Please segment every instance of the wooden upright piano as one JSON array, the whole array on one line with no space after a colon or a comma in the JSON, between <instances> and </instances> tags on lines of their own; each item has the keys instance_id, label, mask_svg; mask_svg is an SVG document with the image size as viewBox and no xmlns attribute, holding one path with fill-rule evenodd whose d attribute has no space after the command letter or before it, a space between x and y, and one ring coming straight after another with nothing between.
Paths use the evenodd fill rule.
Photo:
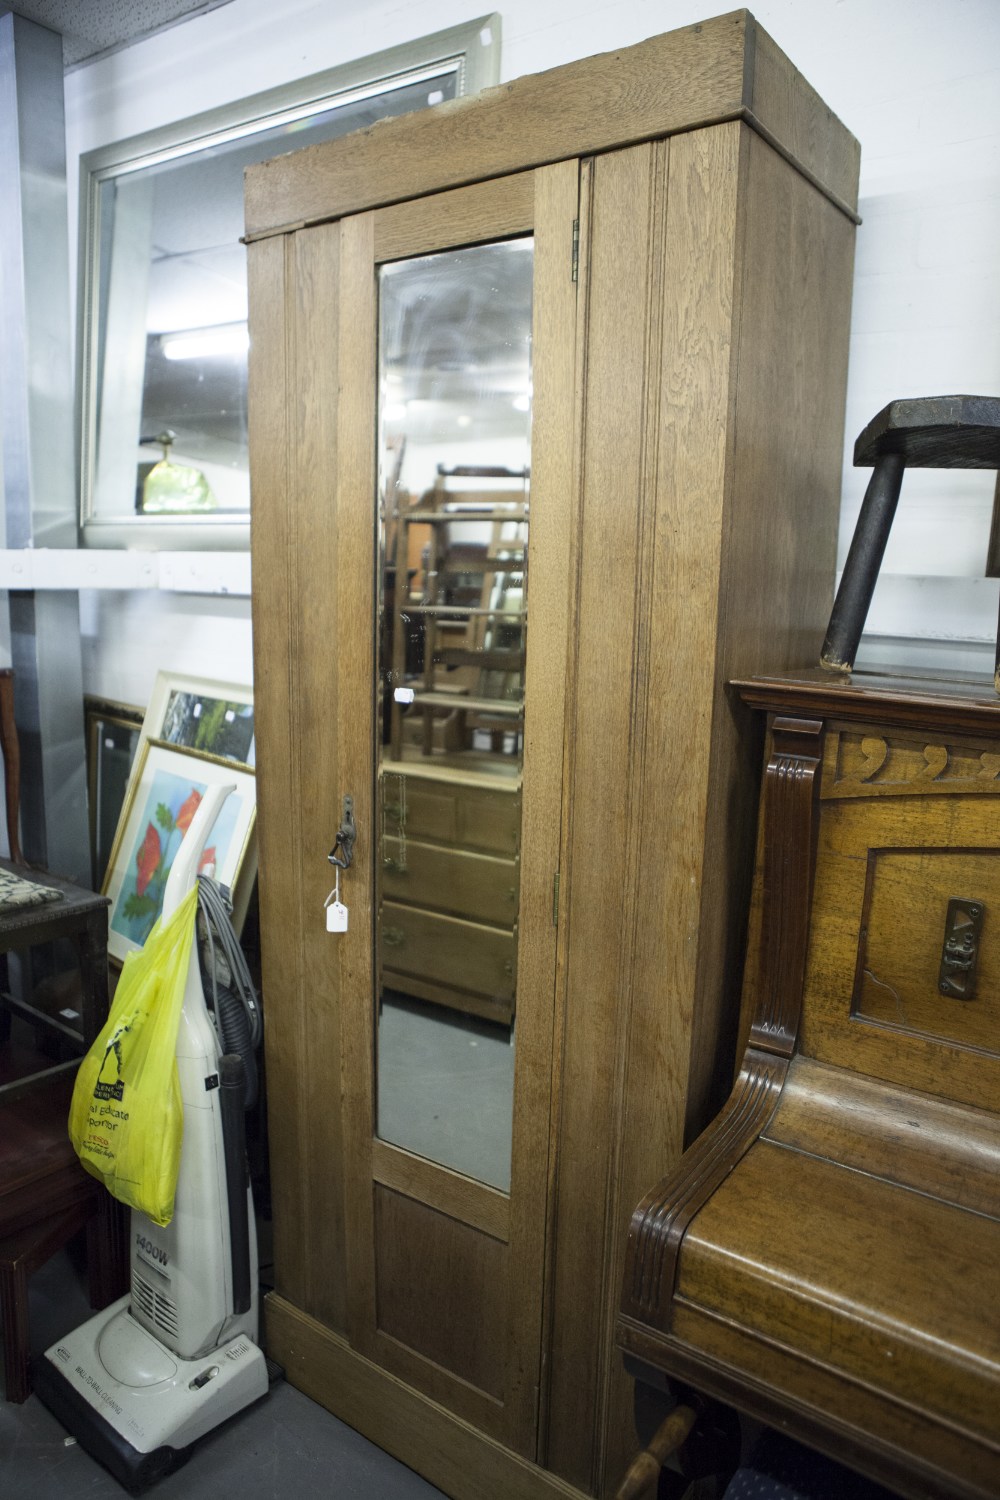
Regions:
<instances>
[{"instance_id":1,"label":"wooden upright piano","mask_svg":"<svg viewBox=\"0 0 1000 1500\"><path fill-rule=\"evenodd\" d=\"M744 995L742 1063L728 1104L667 1178L637 1206L630 1227L618 1339L636 1379L702 1391L791 1434L914 1500L994 1500L1000 1493L1000 705L991 683L816 674L736 684L745 701L768 714L766 762Z\"/></svg>"}]
</instances>

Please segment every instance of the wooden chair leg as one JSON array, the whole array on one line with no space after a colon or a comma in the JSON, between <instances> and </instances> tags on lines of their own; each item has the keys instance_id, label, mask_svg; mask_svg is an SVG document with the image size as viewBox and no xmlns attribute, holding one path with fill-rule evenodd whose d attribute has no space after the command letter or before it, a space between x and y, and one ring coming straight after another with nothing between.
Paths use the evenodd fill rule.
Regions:
<instances>
[{"instance_id":1,"label":"wooden chair leg","mask_svg":"<svg viewBox=\"0 0 1000 1500\"><path fill-rule=\"evenodd\" d=\"M0 1319L2 1323L3 1358L5 1393L8 1402L22 1404L30 1393L27 1272L24 1262L16 1260L0 1263Z\"/></svg>"},{"instance_id":2,"label":"wooden chair leg","mask_svg":"<svg viewBox=\"0 0 1000 1500\"><path fill-rule=\"evenodd\" d=\"M697 1420L697 1413L689 1406L681 1405L673 1410L660 1425L647 1447L632 1462L615 1492L615 1500L643 1500L653 1494L662 1468L667 1459L681 1446Z\"/></svg>"},{"instance_id":3,"label":"wooden chair leg","mask_svg":"<svg viewBox=\"0 0 1000 1500\"><path fill-rule=\"evenodd\" d=\"M9 993L10 986L8 953L4 951L0 956L0 1046L5 1046L9 1044L11 1035L12 1015L3 998Z\"/></svg>"},{"instance_id":4,"label":"wooden chair leg","mask_svg":"<svg viewBox=\"0 0 1000 1500\"><path fill-rule=\"evenodd\" d=\"M820 658L822 667L837 671L852 670L887 543L899 496L905 464L899 453L885 453L877 458L864 498L835 600Z\"/></svg>"},{"instance_id":5,"label":"wooden chair leg","mask_svg":"<svg viewBox=\"0 0 1000 1500\"><path fill-rule=\"evenodd\" d=\"M11 668L0 669L0 752L4 765L5 808L8 828L8 841L11 860L16 864L24 864L19 838L20 764L19 741L15 722L14 705L14 674Z\"/></svg>"},{"instance_id":6,"label":"wooden chair leg","mask_svg":"<svg viewBox=\"0 0 1000 1500\"><path fill-rule=\"evenodd\" d=\"M28 1310L28 1280L31 1274L46 1262L59 1249L63 1247L91 1213L92 1203L83 1201L37 1225L32 1225L0 1241L0 1311L6 1400L21 1404L31 1392Z\"/></svg>"}]
</instances>

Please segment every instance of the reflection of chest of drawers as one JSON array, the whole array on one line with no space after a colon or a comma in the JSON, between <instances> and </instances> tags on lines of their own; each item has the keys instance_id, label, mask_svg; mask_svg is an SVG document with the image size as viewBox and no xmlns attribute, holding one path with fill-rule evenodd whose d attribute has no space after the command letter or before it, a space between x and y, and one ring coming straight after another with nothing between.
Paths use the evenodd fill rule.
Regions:
<instances>
[{"instance_id":1,"label":"reflection of chest of drawers","mask_svg":"<svg viewBox=\"0 0 1000 1500\"><path fill-rule=\"evenodd\" d=\"M383 988L509 1024L514 1012L521 800L519 782L464 778L460 772L425 774L423 768L395 767L383 771L380 780L382 839L380 930Z\"/></svg>"}]
</instances>

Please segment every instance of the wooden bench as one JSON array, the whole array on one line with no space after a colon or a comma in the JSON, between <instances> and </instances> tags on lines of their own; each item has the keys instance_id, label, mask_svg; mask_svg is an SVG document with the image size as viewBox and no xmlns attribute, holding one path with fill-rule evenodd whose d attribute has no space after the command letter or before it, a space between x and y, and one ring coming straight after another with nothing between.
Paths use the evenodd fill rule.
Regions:
<instances>
[{"instance_id":1,"label":"wooden bench","mask_svg":"<svg viewBox=\"0 0 1000 1500\"><path fill-rule=\"evenodd\" d=\"M717 1397L864 1472L901 1495L930 1500L994 1500L1000 1492L1000 707L991 682L958 684L858 676L837 680L820 673L740 684L743 699L770 716L745 986L742 1063L730 1101L673 1172L637 1207L630 1227L618 1340L637 1379Z\"/></svg>"}]
</instances>

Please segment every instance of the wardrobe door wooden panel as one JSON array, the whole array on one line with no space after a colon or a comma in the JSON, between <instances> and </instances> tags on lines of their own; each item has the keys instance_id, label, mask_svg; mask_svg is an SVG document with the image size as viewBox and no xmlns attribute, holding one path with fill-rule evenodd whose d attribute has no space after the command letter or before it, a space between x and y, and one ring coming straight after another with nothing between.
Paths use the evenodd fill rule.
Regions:
<instances>
[{"instance_id":1,"label":"wardrobe door wooden panel","mask_svg":"<svg viewBox=\"0 0 1000 1500\"><path fill-rule=\"evenodd\" d=\"M378 1187L376 1191L376 1255L380 1290L379 1331L411 1349L420 1349L424 1356L492 1398L497 1410L486 1415L487 1427L495 1425L503 1402L507 1311L510 1293L506 1244L413 1199ZM415 1286L424 1290L428 1295L413 1296ZM470 1318L469 1308L478 1309Z\"/></svg>"},{"instance_id":2,"label":"wardrobe door wooden panel","mask_svg":"<svg viewBox=\"0 0 1000 1500\"><path fill-rule=\"evenodd\" d=\"M257 729L269 763L258 804L261 848L266 849L267 868L261 877L262 919L269 933L264 956L265 1020L276 1274L278 1292L340 1332L347 1328L347 1291L344 1276L330 1274L345 1258L342 1119L339 1109L330 1109L330 1080L341 1073L341 1038L337 1001L339 974L331 958L321 907L329 887L327 854L337 822L339 678L329 676L327 642L336 638L338 592L347 579L339 530L329 525L332 475L339 451L338 408L340 234L337 226L323 226L292 238L282 237L248 248L254 351L250 373L250 418L254 432L251 476L254 492L267 500L253 508L255 684ZM302 368L312 371L300 398L295 382Z\"/></svg>"},{"instance_id":3,"label":"wardrobe door wooden panel","mask_svg":"<svg viewBox=\"0 0 1000 1500\"><path fill-rule=\"evenodd\" d=\"M288 1258L298 1277L278 1286L310 1313L345 1329L353 1347L527 1456L536 1452L555 990L554 886L559 856L572 474L576 300L572 256L579 167L571 161L524 175L491 194L463 190L420 204L420 212L391 208L290 237L284 279L285 323L275 342L292 366L285 414L284 521L294 569L264 578L257 615L262 662L293 677L285 705L288 775L271 783L285 801L267 820L265 898L284 910L285 934L268 954L277 1090L304 1088L310 1102L291 1126L278 1124L275 1153L302 1152L287 1197L287 1224L297 1221L304 1241ZM498 798L481 779L457 788L431 766L400 778L386 762L386 782L407 781L405 812L391 813L388 790L376 817L376 433L376 338L379 254L401 261L439 245L498 241L527 232L533 235L531 510L527 565L531 618L526 670L524 748L520 793ZM402 1195L376 1183L386 1162L406 1156L378 1139L376 1112L377 925L389 982L419 1003L442 998L442 984L472 1016L517 1011L509 1205L499 1237L480 1226L496 1223L495 1189L471 1179L456 1193L453 1172L426 1158ZM424 875L464 858L504 867L507 895L521 896L517 925L478 928L475 918L389 902L377 919L375 861L380 830L386 834L385 858L398 858L400 834L432 832L449 858L424 862ZM326 932L322 903L334 878L326 858L341 820L343 796L352 796L358 835L352 866L340 875L340 898L350 909L347 932ZM321 1156L310 1145L320 1115L329 1139ZM466 836L473 849L504 850L518 862L462 851ZM304 1197L314 1206L304 1220L290 1206ZM320 1252L323 1227L336 1226L336 1237ZM312 253L309 235L319 236L328 257ZM347 1268L336 1300L327 1288ZM323 1018L316 1033L305 1022L314 1011ZM463 972L472 999L462 1005ZM298 898L289 904L282 875Z\"/></svg>"}]
</instances>

